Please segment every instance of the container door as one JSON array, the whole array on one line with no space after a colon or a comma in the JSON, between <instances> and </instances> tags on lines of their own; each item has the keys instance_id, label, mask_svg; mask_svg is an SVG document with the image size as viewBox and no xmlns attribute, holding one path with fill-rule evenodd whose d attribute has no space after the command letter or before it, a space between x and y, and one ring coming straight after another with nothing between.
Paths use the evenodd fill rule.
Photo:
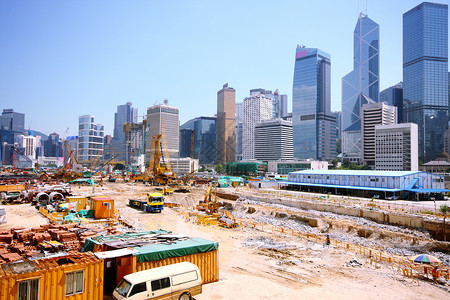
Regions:
<instances>
[{"instance_id":1,"label":"container door","mask_svg":"<svg viewBox=\"0 0 450 300\"><path fill-rule=\"evenodd\" d=\"M109 258L104 260L104 294L107 295L111 295L113 292L117 284L116 277L117 271L116 258Z\"/></svg>"}]
</instances>

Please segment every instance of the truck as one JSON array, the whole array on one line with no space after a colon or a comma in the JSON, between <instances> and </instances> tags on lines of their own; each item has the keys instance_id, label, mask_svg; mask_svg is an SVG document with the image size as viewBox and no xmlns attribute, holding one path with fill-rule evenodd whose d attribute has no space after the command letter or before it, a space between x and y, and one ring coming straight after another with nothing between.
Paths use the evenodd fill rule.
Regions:
<instances>
[{"instance_id":1,"label":"truck","mask_svg":"<svg viewBox=\"0 0 450 300\"><path fill-rule=\"evenodd\" d=\"M147 199L143 200L129 199L129 206L133 207L137 207L141 209L145 212L159 212L159 213L163 210L164 206L164 198L162 194L160 193L148 193L147 195Z\"/></svg>"}]
</instances>

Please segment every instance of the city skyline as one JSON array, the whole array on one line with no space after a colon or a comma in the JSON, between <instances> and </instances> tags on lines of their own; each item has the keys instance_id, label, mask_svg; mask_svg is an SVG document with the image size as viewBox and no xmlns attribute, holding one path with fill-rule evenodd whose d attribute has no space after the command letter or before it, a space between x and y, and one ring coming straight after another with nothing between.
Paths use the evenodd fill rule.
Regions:
<instances>
[{"instance_id":1,"label":"city skyline","mask_svg":"<svg viewBox=\"0 0 450 300\"><path fill-rule=\"evenodd\" d=\"M271 4L251 1L245 3L233 2L221 12L220 4L206 2L182 3L172 6L166 4L135 1L125 4L98 1L94 3L26 2L5 1L0 4L0 33L6 46L0 49L0 99L3 109L10 108L27 116L25 126L48 134L55 132L62 136L69 126L68 135L77 135L78 115L94 114L97 121L105 125L105 135L112 134L116 106L130 101L142 112L167 98L170 105L180 108L180 122L200 116L213 116L216 111L215 105L216 91L226 81L236 89L236 101L243 101L250 89L261 88L275 90L288 94L288 110L292 111L292 48L299 44L322 49L331 55L333 63L331 78L331 103L333 111L340 110L341 78L352 69L352 33L359 11L364 11L366 6L355 1L342 3L327 1L306 6L296 2ZM402 14L422 1L405 1L397 2L378 1L368 3L367 14L380 25L380 91L402 80ZM275 22L255 24L246 18L251 14L266 14L267 10L279 19ZM248 37L260 37L272 44L274 39L277 47L259 47L257 39ZM184 92L188 88L202 91L192 96ZM231 13L239 22L233 24L228 22ZM300 30L312 24L315 30ZM200 104L203 110L196 109Z\"/></svg>"}]
</instances>

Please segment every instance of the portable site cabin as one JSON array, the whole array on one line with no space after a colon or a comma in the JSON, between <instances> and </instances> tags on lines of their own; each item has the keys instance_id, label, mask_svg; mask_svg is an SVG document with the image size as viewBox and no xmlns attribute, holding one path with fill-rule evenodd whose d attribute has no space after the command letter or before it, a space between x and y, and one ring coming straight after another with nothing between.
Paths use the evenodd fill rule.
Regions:
<instances>
[{"instance_id":1,"label":"portable site cabin","mask_svg":"<svg viewBox=\"0 0 450 300\"><path fill-rule=\"evenodd\" d=\"M94 218L97 219L107 219L113 217L114 213L114 200L106 196L97 196L95 197L91 197L91 209L94 210Z\"/></svg>"},{"instance_id":2,"label":"portable site cabin","mask_svg":"<svg viewBox=\"0 0 450 300\"><path fill-rule=\"evenodd\" d=\"M0 265L0 299L5 300L28 299L57 299L92 300L103 299L103 261L99 259L91 252L87 252L32 260L27 260Z\"/></svg>"},{"instance_id":3,"label":"portable site cabin","mask_svg":"<svg viewBox=\"0 0 450 300\"><path fill-rule=\"evenodd\" d=\"M138 233L140 235L136 237L129 234L128 239L122 235L117 236L116 240L112 240L110 235L107 241L99 241L98 237L90 238L86 239L84 251L89 251L102 248L103 252L96 252L95 255L99 258L104 260L105 294L110 294L114 289L120 280L126 275L136 272L181 262L191 262L198 266L204 284L219 281L218 250L218 243L199 238L192 238L167 234L155 234L154 232ZM134 244L132 240L137 240Z\"/></svg>"}]
</instances>

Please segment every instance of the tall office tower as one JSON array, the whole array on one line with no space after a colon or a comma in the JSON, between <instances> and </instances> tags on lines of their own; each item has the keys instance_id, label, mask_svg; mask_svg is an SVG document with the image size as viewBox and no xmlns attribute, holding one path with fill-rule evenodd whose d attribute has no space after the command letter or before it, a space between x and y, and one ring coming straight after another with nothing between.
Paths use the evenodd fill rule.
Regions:
<instances>
[{"instance_id":1,"label":"tall office tower","mask_svg":"<svg viewBox=\"0 0 450 300\"><path fill-rule=\"evenodd\" d=\"M166 139L169 156L174 157L178 156L179 150L179 131L180 127L179 122L179 108L173 107L168 105L168 100L165 98L164 103L147 108L147 121L150 125L147 133L145 150L146 148L146 158L150 158L150 153L152 142L152 137L163 133L162 129L165 128L165 139Z\"/></svg>"},{"instance_id":2,"label":"tall office tower","mask_svg":"<svg viewBox=\"0 0 450 300\"><path fill-rule=\"evenodd\" d=\"M361 120L360 111L363 104L368 103L378 102L379 86L379 25L370 19L366 14L360 13L354 32L353 65L353 70L342 78L342 142L343 158L352 162L360 163L362 158L361 139Z\"/></svg>"},{"instance_id":3,"label":"tall office tower","mask_svg":"<svg viewBox=\"0 0 450 300\"><path fill-rule=\"evenodd\" d=\"M223 88L217 92L217 136L216 140L217 150L217 154L216 158L218 164L225 164L228 162L234 162L235 158L235 109L235 91L233 88L229 87L228 84L223 85Z\"/></svg>"},{"instance_id":4,"label":"tall office tower","mask_svg":"<svg viewBox=\"0 0 450 300\"><path fill-rule=\"evenodd\" d=\"M261 95L263 95L272 99L272 118L280 118L284 117L287 113L287 95L279 93L278 89L273 92L271 90L267 90L260 88L256 88L258 89L251 89L250 92L250 96Z\"/></svg>"},{"instance_id":5,"label":"tall office tower","mask_svg":"<svg viewBox=\"0 0 450 300\"><path fill-rule=\"evenodd\" d=\"M10 161L13 153L10 149L11 145L15 143L16 138L24 133L25 129L25 114L14 112L13 109L4 109L0 118L0 151L1 161L5 163Z\"/></svg>"},{"instance_id":6,"label":"tall office tower","mask_svg":"<svg viewBox=\"0 0 450 300\"><path fill-rule=\"evenodd\" d=\"M363 105L361 109L362 134L362 138L363 160L364 164L369 166L374 169L375 166L375 125L385 125L396 124L397 118L397 108L394 106L390 106L383 102L379 102L377 103L368 103Z\"/></svg>"},{"instance_id":7,"label":"tall office tower","mask_svg":"<svg viewBox=\"0 0 450 300\"><path fill-rule=\"evenodd\" d=\"M255 126L255 159L264 161L285 160L294 160L292 127L292 122L279 119L272 119L257 123Z\"/></svg>"},{"instance_id":8,"label":"tall office tower","mask_svg":"<svg viewBox=\"0 0 450 300\"><path fill-rule=\"evenodd\" d=\"M190 157L191 155L191 135L193 134L194 126L195 119L191 119L186 122L180 126L179 143L179 157L182 158Z\"/></svg>"},{"instance_id":9,"label":"tall office tower","mask_svg":"<svg viewBox=\"0 0 450 300\"><path fill-rule=\"evenodd\" d=\"M101 158L103 154L104 132L104 126L101 124L96 124L94 121L94 115L84 115L79 117L79 124L78 147L78 161L83 162L92 161Z\"/></svg>"},{"instance_id":10,"label":"tall office tower","mask_svg":"<svg viewBox=\"0 0 450 300\"><path fill-rule=\"evenodd\" d=\"M272 99L262 94L256 95L244 98L243 102L244 106L243 129L242 137L243 135L242 144L242 160L251 160L255 159L254 153L255 149L255 125L260 122L264 120L272 119Z\"/></svg>"},{"instance_id":11,"label":"tall office tower","mask_svg":"<svg viewBox=\"0 0 450 300\"><path fill-rule=\"evenodd\" d=\"M124 129L123 127L125 123L130 124L136 123L137 117L137 108L133 108L131 102L127 102L126 104L117 106L117 111L114 116L114 122L113 139L111 143L115 156L116 154L115 160L124 161L128 166L129 148L131 146L126 144Z\"/></svg>"},{"instance_id":12,"label":"tall office tower","mask_svg":"<svg viewBox=\"0 0 450 300\"><path fill-rule=\"evenodd\" d=\"M286 94L282 94L281 96L280 94L280 118L283 118L287 116L288 114L288 102L287 104L288 99Z\"/></svg>"},{"instance_id":13,"label":"tall office tower","mask_svg":"<svg viewBox=\"0 0 450 300\"><path fill-rule=\"evenodd\" d=\"M384 125L375 125L375 143L376 147L375 156L375 170L398 171L418 171L418 128L417 124L411 123L400 123L402 124Z\"/></svg>"},{"instance_id":14,"label":"tall office tower","mask_svg":"<svg viewBox=\"0 0 450 300\"><path fill-rule=\"evenodd\" d=\"M241 161L242 159L242 140L243 120L243 102L240 102L235 104L235 112L236 116L235 121L235 161Z\"/></svg>"},{"instance_id":15,"label":"tall office tower","mask_svg":"<svg viewBox=\"0 0 450 300\"><path fill-rule=\"evenodd\" d=\"M388 88L380 92L379 97L379 102L386 102L388 105L397 107L397 123L403 123L403 83L401 82L393 86Z\"/></svg>"},{"instance_id":16,"label":"tall office tower","mask_svg":"<svg viewBox=\"0 0 450 300\"><path fill-rule=\"evenodd\" d=\"M336 118L332 115L330 110L331 104L331 87L330 83L331 75L330 71L331 67L330 61L330 57L327 53L315 48L304 48L304 46L297 46L293 84L292 112L294 153L295 158L300 159L333 160L336 155Z\"/></svg>"},{"instance_id":17,"label":"tall office tower","mask_svg":"<svg viewBox=\"0 0 450 300\"><path fill-rule=\"evenodd\" d=\"M449 104L448 91L448 5L424 2L403 14L403 78L404 122L410 122L418 124L419 132L419 159L424 163L434 159L444 148L444 133L447 128Z\"/></svg>"},{"instance_id":18,"label":"tall office tower","mask_svg":"<svg viewBox=\"0 0 450 300\"><path fill-rule=\"evenodd\" d=\"M62 157L62 153L61 148L62 144L60 141L59 134L58 134L54 132L49 135L47 140L43 142L44 144L44 156L47 157Z\"/></svg>"},{"instance_id":19,"label":"tall office tower","mask_svg":"<svg viewBox=\"0 0 450 300\"><path fill-rule=\"evenodd\" d=\"M216 144L216 117L199 117L195 118L194 125L194 152L195 158L198 158L200 164L214 164L216 161L216 151L217 153Z\"/></svg>"}]
</instances>

